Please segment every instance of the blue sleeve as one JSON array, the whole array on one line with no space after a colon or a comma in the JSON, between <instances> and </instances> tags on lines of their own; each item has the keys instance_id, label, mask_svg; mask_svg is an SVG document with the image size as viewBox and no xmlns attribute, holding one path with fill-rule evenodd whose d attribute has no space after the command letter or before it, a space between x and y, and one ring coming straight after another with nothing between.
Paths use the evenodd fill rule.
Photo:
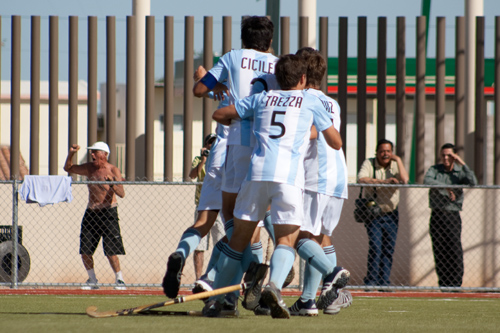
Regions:
<instances>
[{"instance_id":1,"label":"blue sleeve","mask_svg":"<svg viewBox=\"0 0 500 333\"><path fill-rule=\"evenodd\" d=\"M217 80L209 71L200 81L202 83L208 88L211 90L214 89L214 88L218 81Z\"/></svg>"}]
</instances>

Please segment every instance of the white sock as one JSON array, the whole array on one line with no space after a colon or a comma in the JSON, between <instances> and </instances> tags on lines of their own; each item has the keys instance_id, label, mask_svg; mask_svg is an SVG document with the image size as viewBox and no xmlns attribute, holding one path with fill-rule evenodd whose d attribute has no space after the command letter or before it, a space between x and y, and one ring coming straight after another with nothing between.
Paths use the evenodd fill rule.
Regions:
<instances>
[{"instance_id":1,"label":"white sock","mask_svg":"<svg viewBox=\"0 0 500 333\"><path fill-rule=\"evenodd\" d=\"M121 271L115 273L116 279L117 281L120 280L124 281L123 276Z\"/></svg>"},{"instance_id":2,"label":"white sock","mask_svg":"<svg viewBox=\"0 0 500 333\"><path fill-rule=\"evenodd\" d=\"M87 270L87 272L89 277L92 282L97 282L97 280L94 269L93 268L89 270Z\"/></svg>"}]
</instances>

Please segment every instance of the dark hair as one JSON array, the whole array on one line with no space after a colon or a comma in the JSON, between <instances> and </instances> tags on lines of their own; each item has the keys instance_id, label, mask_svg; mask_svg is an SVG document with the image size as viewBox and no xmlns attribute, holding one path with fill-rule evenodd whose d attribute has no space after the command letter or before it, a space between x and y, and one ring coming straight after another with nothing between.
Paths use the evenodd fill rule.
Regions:
<instances>
[{"instance_id":1,"label":"dark hair","mask_svg":"<svg viewBox=\"0 0 500 333\"><path fill-rule=\"evenodd\" d=\"M210 134L209 134L205 137L204 142L204 146L205 146L210 143L213 143L214 142L216 138L216 134L212 133Z\"/></svg>"},{"instance_id":2,"label":"dark hair","mask_svg":"<svg viewBox=\"0 0 500 333\"><path fill-rule=\"evenodd\" d=\"M386 139L383 139L379 140L377 144L376 151L378 151L379 147L383 144L389 144L391 145L391 149L393 149L393 143L390 141Z\"/></svg>"},{"instance_id":3,"label":"dark hair","mask_svg":"<svg viewBox=\"0 0 500 333\"><path fill-rule=\"evenodd\" d=\"M307 66L307 85L310 86L319 87L324 76L326 71L326 62L320 52L310 47L303 47L295 53L300 57L306 62Z\"/></svg>"},{"instance_id":4,"label":"dark hair","mask_svg":"<svg viewBox=\"0 0 500 333\"><path fill-rule=\"evenodd\" d=\"M253 49L258 51L265 52L269 50L272 41L274 30L274 26L271 20L264 16L251 16L243 19L241 25L241 37L242 43L244 48Z\"/></svg>"},{"instance_id":5,"label":"dark hair","mask_svg":"<svg viewBox=\"0 0 500 333\"><path fill-rule=\"evenodd\" d=\"M453 152L456 153L456 148L454 144L450 143L448 143L444 144L441 148L441 150L448 149L452 149Z\"/></svg>"},{"instance_id":6,"label":"dark hair","mask_svg":"<svg viewBox=\"0 0 500 333\"><path fill-rule=\"evenodd\" d=\"M299 83L302 76L306 74L307 70L306 64L301 57L293 54L289 54L281 56L276 64L275 73L276 78L278 83L283 90L289 90L294 87Z\"/></svg>"}]
</instances>

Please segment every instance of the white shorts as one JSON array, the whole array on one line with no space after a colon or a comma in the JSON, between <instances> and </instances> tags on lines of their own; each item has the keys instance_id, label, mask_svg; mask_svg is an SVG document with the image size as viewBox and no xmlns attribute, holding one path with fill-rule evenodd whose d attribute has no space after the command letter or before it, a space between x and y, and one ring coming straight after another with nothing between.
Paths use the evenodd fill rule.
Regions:
<instances>
[{"instance_id":1,"label":"white shorts","mask_svg":"<svg viewBox=\"0 0 500 333\"><path fill-rule=\"evenodd\" d=\"M304 221L300 229L302 231L306 231L316 236L323 234L331 237L333 231L336 227L338 225L344 201L344 199L330 196L311 191L305 190L304 195Z\"/></svg>"},{"instance_id":2,"label":"white shorts","mask_svg":"<svg viewBox=\"0 0 500 333\"><path fill-rule=\"evenodd\" d=\"M222 167L211 167L206 174L203 183L201 191L197 210L222 210L222 193L221 189L222 177Z\"/></svg>"},{"instance_id":3,"label":"white shorts","mask_svg":"<svg viewBox=\"0 0 500 333\"><path fill-rule=\"evenodd\" d=\"M280 183L263 181L244 181L238 194L235 205L234 216L240 219L250 221L256 221L263 220L270 204L271 217L273 224L294 225L301 225L303 221L303 193L302 189L292 185Z\"/></svg>"},{"instance_id":4,"label":"white shorts","mask_svg":"<svg viewBox=\"0 0 500 333\"><path fill-rule=\"evenodd\" d=\"M224 226L221 219L219 214L216 219L213 226L212 227L209 232L209 234L201 239L199 244L196 248L195 251L208 251L210 247L210 243L209 239L211 236L213 243L213 247L223 236L224 238L225 234ZM197 219L197 212L195 212L195 222Z\"/></svg>"},{"instance_id":5,"label":"white shorts","mask_svg":"<svg viewBox=\"0 0 500 333\"><path fill-rule=\"evenodd\" d=\"M250 165L251 155L254 147L241 146L239 145L228 145L227 148L226 160L224 170L221 190L230 193L238 193L244 180L245 180Z\"/></svg>"}]
</instances>

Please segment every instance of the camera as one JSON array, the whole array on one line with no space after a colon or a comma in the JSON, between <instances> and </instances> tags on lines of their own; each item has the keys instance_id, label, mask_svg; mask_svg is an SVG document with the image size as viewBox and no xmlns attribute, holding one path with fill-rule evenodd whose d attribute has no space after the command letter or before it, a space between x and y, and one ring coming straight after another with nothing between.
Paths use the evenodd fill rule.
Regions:
<instances>
[{"instance_id":1,"label":"camera","mask_svg":"<svg viewBox=\"0 0 500 333\"><path fill-rule=\"evenodd\" d=\"M203 156L208 157L210 153L210 150L207 149L201 152L202 157Z\"/></svg>"}]
</instances>

